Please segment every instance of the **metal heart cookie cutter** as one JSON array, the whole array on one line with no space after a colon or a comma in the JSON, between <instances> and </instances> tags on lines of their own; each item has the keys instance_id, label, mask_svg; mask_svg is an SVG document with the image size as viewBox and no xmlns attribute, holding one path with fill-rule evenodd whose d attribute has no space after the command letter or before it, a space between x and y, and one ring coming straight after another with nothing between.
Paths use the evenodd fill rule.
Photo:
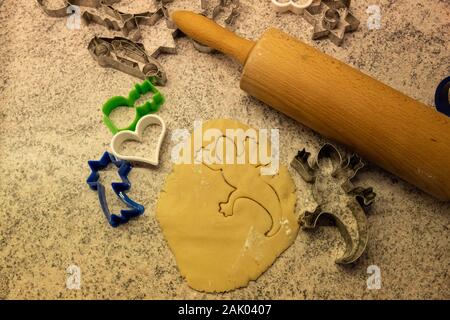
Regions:
<instances>
[{"instance_id":1,"label":"metal heart cookie cutter","mask_svg":"<svg viewBox=\"0 0 450 320\"><path fill-rule=\"evenodd\" d=\"M317 205L313 213L306 211L299 221L303 229L315 229L322 215L328 215L333 218L346 244L345 253L335 261L340 264L349 264L357 260L365 250L368 240L368 224L365 211L373 202L376 196L372 188L355 187L351 181L364 164L358 155L353 154L344 158L338 150L332 144L325 144L319 151L315 160L311 166L307 161L311 154L304 149L298 152L297 156L292 160L291 165L307 183L313 183L312 192Z\"/></svg>"},{"instance_id":2,"label":"metal heart cookie cutter","mask_svg":"<svg viewBox=\"0 0 450 320\"><path fill-rule=\"evenodd\" d=\"M166 127L165 123L162 118L156 115L148 115L141 118L137 124L135 132L128 130L122 131L114 135L112 139L111 144L112 153L118 158L129 161L134 162L148 164L155 166L159 165L159 155L162 143L164 139L166 131ZM155 150L155 154L152 158L148 158L137 156L127 156L120 153L121 148L124 142L129 141L134 141L143 142L143 134L146 128L155 124L161 126L161 132L158 139Z\"/></svg>"},{"instance_id":3,"label":"metal heart cookie cutter","mask_svg":"<svg viewBox=\"0 0 450 320\"><path fill-rule=\"evenodd\" d=\"M313 0L271 0L273 8L274 8L276 12L280 12L281 13L285 12L290 11L296 14L302 14L305 8L309 7L312 4Z\"/></svg>"},{"instance_id":4,"label":"metal heart cookie cutter","mask_svg":"<svg viewBox=\"0 0 450 320\"><path fill-rule=\"evenodd\" d=\"M141 84L136 84L134 89L129 92L128 98L121 96L116 96L109 99L102 107L103 117L103 122L110 130L114 134L121 131L128 130L134 131L139 120L147 114L157 112L162 104L164 103L164 98L163 96L150 81L146 80ZM134 107L136 114L135 118L131 124L124 128L118 128L109 117L113 110L120 107ZM148 93L153 93L152 97L142 105L135 107L134 104L141 96Z\"/></svg>"}]
</instances>

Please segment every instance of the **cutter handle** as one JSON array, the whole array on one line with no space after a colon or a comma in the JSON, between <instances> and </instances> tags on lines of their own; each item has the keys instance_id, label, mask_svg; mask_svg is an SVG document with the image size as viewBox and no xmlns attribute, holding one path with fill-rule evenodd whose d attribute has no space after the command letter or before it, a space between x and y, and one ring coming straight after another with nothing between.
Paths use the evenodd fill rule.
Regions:
<instances>
[{"instance_id":1,"label":"cutter handle","mask_svg":"<svg viewBox=\"0 0 450 320\"><path fill-rule=\"evenodd\" d=\"M181 11L172 12L172 19L180 30L189 37L204 45L211 47L225 54L232 56L244 66L246 60L255 44L255 42L242 38L230 31L220 26L211 20L201 15L188 11Z\"/></svg>"}]
</instances>

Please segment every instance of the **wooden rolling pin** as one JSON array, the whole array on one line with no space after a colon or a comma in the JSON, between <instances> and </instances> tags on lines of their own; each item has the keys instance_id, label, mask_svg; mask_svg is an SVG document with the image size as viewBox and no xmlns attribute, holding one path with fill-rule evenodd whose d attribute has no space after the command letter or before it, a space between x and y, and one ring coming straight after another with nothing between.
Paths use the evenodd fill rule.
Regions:
<instances>
[{"instance_id":1,"label":"wooden rolling pin","mask_svg":"<svg viewBox=\"0 0 450 320\"><path fill-rule=\"evenodd\" d=\"M450 201L450 119L427 106L343 63L276 29L268 29L257 42L246 40L223 28L207 18L189 11L177 11L172 14L173 21L188 36L203 44L214 48L237 59L244 66L240 86L246 92L327 137L347 146L366 158L441 200Z\"/></svg>"}]
</instances>

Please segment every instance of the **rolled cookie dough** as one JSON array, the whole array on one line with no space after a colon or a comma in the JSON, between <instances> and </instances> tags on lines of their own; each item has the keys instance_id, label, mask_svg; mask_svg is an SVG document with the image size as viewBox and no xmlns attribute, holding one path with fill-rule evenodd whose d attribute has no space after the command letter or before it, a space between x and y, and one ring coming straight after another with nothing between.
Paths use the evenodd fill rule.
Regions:
<instances>
[{"instance_id":1,"label":"rolled cookie dough","mask_svg":"<svg viewBox=\"0 0 450 320\"><path fill-rule=\"evenodd\" d=\"M176 164L168 178L157 205L156 214L165 236L177 262L180 272L186 279L189 286L196 290L208 292L222 292L246 286L250 280L255 280L274 262L277 257L293 243L298 231L297 219L294 213L296 199L294 183L286 167L280 165L278 174L271 176L260 175L260 166L247 162L243 164L212 165L203 163L197 164ZM233 120L219 119L203 123L203 132L210 128L217 128L225 134L225 129L249 129L249 127ZM203 147L210 146L212 141L203 142ZM192 157L197 152L192 148ZM247 143L244 150L249 151ZM194 146L191 134L191 146Z\"/></svg>"}]
</instances>

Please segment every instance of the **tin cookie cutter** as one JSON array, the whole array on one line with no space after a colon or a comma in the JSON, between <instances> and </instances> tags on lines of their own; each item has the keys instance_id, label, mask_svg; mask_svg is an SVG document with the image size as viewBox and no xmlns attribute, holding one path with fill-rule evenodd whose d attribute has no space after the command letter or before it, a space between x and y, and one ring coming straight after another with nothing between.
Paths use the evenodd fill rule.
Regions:
<instances>
[{"instance_id":1,"label":"tin cookie cutter","mask_svg":"<svg viewBox=\"0 0 450 320\"><path fill-rule=\"evenodd\" d=\"M176 53L176 47L159 46L151 55L148 55L143 44L139 43L142 39L142 35L140 26L144 25L153 26L161 19L165 19L166 23L169 28L175 28L174 24L170 18L168 11L164 4L171 2L171 0L159 0L160 6L156 12L128 13L122 12L111 5L121 0L75 0L65 1L66 6L62 8L53 10L48 8L44 5L44 0L37 0L39 5L46 14L55 17L63 17L74 13L72 6L76 5L89 7L97 9L95 13L86 10L82 15L83 20L87 25L94 23L101 25L110 30L122 32L126 38L117 37L113 38L104 38L94 37L89 44L88 48L91 54L101 66L113 68L144 80L150 78L155 84L163 86L167 81L167 77L162 67L155 59L162 53ZM182 33L175 29L172 35L173 39ZM138 64L140 63L144 64L142 68Z\"/></svg>"},{"instance_id":2,"label":"tin cookie cutter","mask_svg":"<svg viewBox=\"0 0 450 320\"><path fill-rule=\"evenodd\" d=\"M155 59L159 57L162 54L176 54L177 52L177 47L176 45L171 47L167 46L160 46L155 49L151 54L150 56ZM173 32L172 30L171 35L174 40L184 35L181 31L180 29L173 29Z\"/></svg>"},{"instance_id":3,"label":"tin cookie cutter","mask_svg":"<svg viewBox=\"0 0 450 320\"><path fill-rule=\"evenodd\" d=\"M88 25L92 23L95 23L103 26L110 30L121 31L123 35L129 38L133 41L137 42L142 39L142 34L140 28L141 25L153 26L160 20L164 18L168 27L172 27L173 23L170 19L167 8L162 5L154 12L147 11L140 13L128 13L122 12L110 5L102 4L98 9L99 12L93 13L94 12L85 11L82 16L83 21ZM115 19L113 21L109 18Z\"/></svg>"},{"instance_id":4,"label":"tin cookie cutter","mask_svg":"<svg viewBox=\"0 0 450 320\"><path fill-rule=\"evenodd\" d=\"M65 6L57 9L51 9L45 4L46 0L37 0L38 5L48 16L55 17L65 17L70 15L74 13L71 6L81 6L85 7L98 8L104 5L111 5L120 1L120 0L64 0Z\"/></svg>"},{"instance_id":5,"label":"tin cookie cutter","mask_svg":"<svg viewBox=\"0 0 450 320\"><path fill-rule=\"evenodd\" d=\"M154 12L147 12L132 14L122 12L111 6L104 5L99 8L100 14L98 12L94 13L86 10L82 15L83 21L88 25L94 23L105 27L110 30L120 31L127 37L134 41L139 41L142 37L139 26L142 25L146 25L153 26L164 16L161 10Z\"/></svg>"},{"instance_id":6,"label":"tin cookie cutter","mask_svg":"<svg viewBox=\"0 0 450 320\"><path fill-rule=\"evenodd\" d=\"M88 45L88 49L93 57L102 67L110 67L142 79L150 78L156 85L165 85L167 78L162 66L153 58L147 54L142 44L138 44L128 39L119 37L111 38L104 38L94 37ZM82 17L86 24L95 23L102 25L111 30L118 31L123 31L126 36L131 35L131 29L135 28L133 20L148 18L147 23L155 23L164 16L162 11L155 13L147 12L136 14L130 14L119 11L110 5L121 1L119 0L65 0L66 6L59 9L50 9L46 7L43 0L37 0L38 4L44 12L50 16L57 17L62 17L67 16L73 13L72 6L82 6L94 8L105 13L109 17L101 17L100 15L87 11L83 13ZM140 37L140 33L138 29L133 36ZM141 70L139 63L144 64ZM131 23L134 27L129 27Z\"/></svg>"},{"instance_id":7,"label":"tin cookie cutter","mask_svg":"<svg viewBox=\"0 0 450 320\"><path fill-rule=\"evenodd\" d=\"M302 14L305 8L309 7L312 4L313 0L299 0L301 1L295 0L271 0L272 6L275 10L276 12L283 13L289 11L290 11L296 14Z\"/></svg>"},{"instance_id":8,"label":"tin cookie cutter","mask_svg":"<svg viewBox=\"0 0 450 320\"><path fill-rule=\"evenodd\" d=\"M165 123L162 118L156 115L148 115L141 118L138 122L136 126L135 132L129 130L121 131L114 135L111 142L111 146L112 152L117 158L133 162L148 164L155 166L159 165L159 155L160 151L165 135L166 131L166 127ZM143 134L146 128L155 124L161 126L161 132L158 139L155 150L155 153L152 158L148 158L137 156L127 156L120 153L121 148L124 142L129 141L136 141L142 143L143 141Z\"/></svg>"},{"instance_id":9,"label":"tin cookie cutter","mask_svg":"<svg viewBox=\"0 0 450 320\"><path fill-rule=\"evenodd\" d=\"M128 178L128 175L132 168L131 163L121 160L117 160L114 156L107 152L105 152L100 160L89 160L88 162L91 172L87 179L87 183L92 190L97 191L100 204L103 212L108 222L112 227L116 227L127 222L132 218L143 214L145 210L144 206L141 205L130 199L126 193L131 188L131 184ZM121 182L113 182L111 185L113 191L121 200L125 204L131 209L128 210L121 210L120 216L112 213L111 214L106 198L105 188L99 180L100 176L99 171L106 169L111 164L118 168L118 174L121 179Z\"/></svg>"},{"instance_id":10,"label":"tin cookie cutter","mask_svg":"<svg viewBox=\"0 0 450 320\"><path fill-rule=\"evenodd\" d=\"M83 14L84 20L88 23L98 23L112 30L119 31L131 39L117 37L113 39L101 38L108 42L119 39L123 42L126 42L126 47L134 54L126 56L134 56L134 60L147 64L141 70L137 64L124 57L119 58L114 58L112 54L105 55L103 54L97 54L94 50L95 47L100 46L100 53L105 51L114 52L111 47L106 44L100 44L96 37L91 41L90 48L91 53L100 65L112 67L126 73L142 79L150 78L154 78L154 83L161 86L165 85L167 81L167 77L162 67L156 60L159 55L164 54L175 54L177 51L176 45L172 46L159 46L152 54L147 54L147 50L142 42L143 39L141 29L142 25L154 26L160 19L164 18L169 29L173 29L173 23L166 8L161 3L161 7L155 12L146 12L139 14L131 14L123 13L115 9L110 6L106 7L109 15L123 22L123 26L120 26L118 22L87 12ZM175 28L170 35L174 39L182 35L180 30ZM109 50L101 48L106 45Z\"/></svg>"},{"instance_id":11,"label":"tin cookie cutter","mask_svg":"<svg viewBox=\"0 0 450 320\"><path fill-rule=\"evenodd\" d=\"M106 67L113 68L144 80L149 79L156 85L165 85L167 81L167 76L160 63L154 58L147 54L143 45L121 37L107 38L94 37L90 42L88 46L88 50L101 67ZM141 63L143 67L139 67Z\"/></svg>"},{"instance_id":12,"label":"tin cookie cutter","mask_svg":"<svg viewBox=\"0 0 450 320\"><path fill-rule=\"evenodd\" d=\"M212 11L211 18L214 22L224 10L232 4L232 9L228 17L224 20L226 26L230 26L234 24L238 16L240 15L239 10L240 5L239 0L220 0L219 4L216 5ZM202 44L192 39L191 40L195 49L203 53L212 53L216 51L216 50L208 46ZM201 15L208 17L208 0L201 0L201 7L203 11Z\"/></svg>"},{"instance_id":13,"label":"tin cookie cutter","mask_svg":"<svg viewBox=\"0 0 450 320\"><path fill-rule=\"evenodd\" d=\"M335 45L339 46L342 44L346 32L351 32L357 30L360 22L352 13L349 8L350 4L350 0L319 0L304 10L304 18L314 27L312 37L313 41L321 38L328 37Z\"/></svg>"},{"instance_id":14,"label":"tin cookie cutter","mask_svg":"<svg viewBox=\"0 0 450 320\"><path fill-rule=\"evenodd\" d=\"M177 54L177 48L175 40L180 37L185 35L178 29L174 23L171 18L168 9L164 5L174 1L172 0L156 0L159 5L158 11L160 11L163 17L166 22L167 28L171 30L171 36L174 42L174 46L160 46L155 49L150 55L154 58L158 58L162 54Z\"/></svg>"},{"instance_id":15,"label":"tin cookie cutter","mask_svg":"<svg viewBox=\"0 0 450 320\"><path fill-rule=\"evenodd\" d=\"M103 117L103 122L114 135L118 132L126 130L134 131L139 120L147 114L157 112L162 104L164 103L164 97L147 79L141 84L136 84L134 89L130 91L128 97L119 96L115 96L109 99L102 107ZM113 110L120 107L128 107L135 108L136 113L135 118L131 124L124 128L118 128L109 117ZM152 98L139 106L135 107L135 103L139 98L148 93L152 93Z\"/></svg>"},{"instance_id":16,"label":"tin cookie cutter","mask_svg":"<svg viewBox=\"0 0 450 320\"><path fill-rule=\"evenodd\" d=\"M306 211L299 221L303 229L313 229L318 225L319 219L322 215L328 215L333 218L346 244L346 249L343 255L334 262L341 264L349 264L357 260L365 250L368 240L368 222L364 211L372 204L376 196L372 188L354 187L351 180L364 165L360 157L355 154L343 158L338 150L332 144L325 144L319 151L313 165L308 164L308 160L311 154L304 149L300 151L292 161L291 165L306 182L313 184L312 193L318 205L313 213Z\"/></svg>"}]
</instances>

